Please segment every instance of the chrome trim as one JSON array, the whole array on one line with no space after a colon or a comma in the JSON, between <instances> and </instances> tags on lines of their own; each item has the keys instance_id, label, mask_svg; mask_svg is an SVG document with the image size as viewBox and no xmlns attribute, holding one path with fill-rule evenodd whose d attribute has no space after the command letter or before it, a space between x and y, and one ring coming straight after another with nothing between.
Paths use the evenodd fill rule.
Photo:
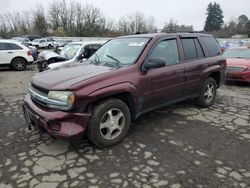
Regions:
<instances>
[{"instance_id":1,"label":"chrome trim","mask_svg":"<svg viewBox=\"0 0 250 188\"><path fill-rule=\"evenodd\" d=\"M68 106L67 102L59 101L51 99L50 99L46 96L44 96L34 91L30 88L28 88L30 95L37 100L46 104L58 106L63 107L68 107Z\"/></svg>"}]
</instances>

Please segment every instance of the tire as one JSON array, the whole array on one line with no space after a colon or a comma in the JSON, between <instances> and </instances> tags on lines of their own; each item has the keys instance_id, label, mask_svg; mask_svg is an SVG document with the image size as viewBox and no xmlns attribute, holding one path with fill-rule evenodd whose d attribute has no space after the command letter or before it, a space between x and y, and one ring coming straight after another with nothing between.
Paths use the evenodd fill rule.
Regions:
<instances>
[{"instance_id":1,"label":"tire","mask_svg":"<svg viewBox=\"0 0 250 188\"><path fill-rule=\"evenodd\" d=\"M212 106L214 104L217 92L217 84L214 78L210 77L208 77L203 84L200 94L198 98L198 104L204 108Z\"/></svg>"},{"instance_id":2,"label":"tire","mask_svg":"<svg viewBox=\"0 0 250 188\"><path fill-rule=\"evenodd\" d=\"M27 63L25 59L21 58L16 58L12 60L11 65L12 70L19 71L24 71L26 69Z\"/></svg>"},{"instance_id":3,"label":"tire","mask_svg":"<svg viewBox=\"0 0 250 188\"><path fill-rule=\"evenodd\" d=\"M41 72L47 70L48 66L48 62L46 61L41 61L37 63L38 67L38 71Z\"/></svg>"},{"instance_id":4,"label":"tire","mask_svg":"<svg viewBox=\"0 0 250 188\"><path fill-rule=\"evenodd\" d=\"M125 103L118 99L110 99L103 101L95 106L93 112L92 116L89 122L87 130L87 135L90 141L98 147L102 148L106 147L110 147L117 144L123 140L126 136L130 126L131 116L130 111L128 107Z\"/></svg>"},{"instance_id":5,"label":"tire","mask_svg":"<svg viewBox=\"0 0 250 188\"><path fill-rule=\"evenodd\" d=\"M50 43L48 46L48 49L51 49L52 47L52 45Z\"/></svg>"},{"instance_id":6,"label":"tire","mask_svg":"<svg viewBox=\"0 0 250 188\"><path fill-rule=\"evenodd\" d=\"M37 45L34 46L38 49L39 49L39 46Z\"/></svg>"}]
</instances>

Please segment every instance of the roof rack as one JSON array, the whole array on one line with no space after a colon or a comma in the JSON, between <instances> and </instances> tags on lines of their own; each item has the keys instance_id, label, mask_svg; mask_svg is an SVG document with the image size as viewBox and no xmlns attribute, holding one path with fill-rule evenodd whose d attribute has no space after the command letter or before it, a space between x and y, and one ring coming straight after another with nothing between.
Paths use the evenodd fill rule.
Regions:
<instances>
[{"instance_id":1,"label":"roof rack","mask_svg":"<svg viewBox=\"0 0 250 188\"><path fill-rule=\"evenodd\" d=\"M161 29L162 30L158 29L160 32L169 33L199 33L208 34L208 32L201 30L203 31L198 31L188 30L184 30L178 31L180 30L175 30Z\"/></svg>"}]
</instances>

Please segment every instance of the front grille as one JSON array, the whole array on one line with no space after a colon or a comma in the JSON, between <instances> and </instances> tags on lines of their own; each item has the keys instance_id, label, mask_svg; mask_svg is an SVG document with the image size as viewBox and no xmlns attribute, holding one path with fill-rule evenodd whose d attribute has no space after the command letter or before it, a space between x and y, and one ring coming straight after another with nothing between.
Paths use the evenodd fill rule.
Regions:
<instances>
[{"instance_id":1,"label":"front grille","mask_svg":"<svg viewBox=\"0 0 250 188\"><path fill-rule=\"evenodd\" d=\"M47 107L47 103L39 97L37 96L42 96L46 98L48 94L48 92L47 92L44 90L43 90L40 88L32 84L29 87L31 99L36 103L42 106Z\"/></svg>"},{"instance_id":2,"label":"front grille","mask_svg":"<svg viewBox=\"0 0 250 188\"><path fill-rule=\"evenodd\" d=\"M246 68L244 67L228 66L227 65L226 72L229 73L235 73L244 71Z\"/></svg>"}]
</instances>

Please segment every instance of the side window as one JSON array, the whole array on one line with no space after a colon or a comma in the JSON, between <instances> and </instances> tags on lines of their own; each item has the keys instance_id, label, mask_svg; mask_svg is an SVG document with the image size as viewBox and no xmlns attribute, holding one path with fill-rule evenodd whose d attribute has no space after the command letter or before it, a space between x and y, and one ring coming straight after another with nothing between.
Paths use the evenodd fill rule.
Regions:
<instances>
[{"instance_id":1,"label":"side window","mask_svg":"<svg viewBox=\"0 0 250 188\"><path fill-rule=\"evenodd\" d=\"M89 45L84 48L85 58L88 58L92 56L101 46L102 45Z\"/></svg>"},{"instance_id":2,"label":"side window","mask_svg":"<svg viewBox=\"0 0 250 188\"><path fill-rule=\"evenodd\" d=\"M194 40L193 38L183 38L185 39L181 39L184 52L184 58L185 60L196 59L198 57L197 54L195 45Z\"/></svg>"},{"instance_id":3,"label":"side window","mask_svg":"<svg viewBox=\"0 0 250 188\"><path fill-rule=\"evenodd\" d=\"M202 36L201 38L205 45L208 52L209 56L216 56L221 54L221 50L218 43L215 39L214 37L208 36Z\"/></svg>"},{"instance_id":4,"label":"side window","mask_svg":"<svg viewBox=\"0 0 250 188\"><path fill-rule=\"evenodd\" d=\"M199 58L204 57L204 53L202 48L198 40L199 39L194 39L196 48L197 54Z\"/></svg>"},{"instance_id":5,"label":"side window","mask_svg":"<svg viewBox=\"0 0 250 188\"><path fill-rule=\"evenodd\" d=\"M45 42L45 40L40 40L40 44L41 43Z\"/></svg>"},{"instance_id":6,"label":"side window","mask_svg":"<svg viewBox=\"0 0 250 188\"><path fill-rule=\"evenodd\" d=\"M176 39L169 39L171 40L167 40L159 42L155 47L151 53L149 57L150 58L160 58L166 62L166 65L171 65L180 63L179 62L179 54Z\"/></svg>"},{"instance_id":7,"label":"side window","mask_svg":"<svg viewBox=\"0 0 250 188\"><path fill-rule=\"evenodd\" d=\"M22 50L22 48L16 44L10 43L8 45L8 50Z\"/></svg>"},{"instance_id":8,"label":"side window","mask_svg":"<svg viewBox=\"0 0 250 188\"><path fill-rule=\"evenodd\" d=\"M7 50L6 47L5 43L0 43L0 50Z\"/></svg>"}]
</instances>

